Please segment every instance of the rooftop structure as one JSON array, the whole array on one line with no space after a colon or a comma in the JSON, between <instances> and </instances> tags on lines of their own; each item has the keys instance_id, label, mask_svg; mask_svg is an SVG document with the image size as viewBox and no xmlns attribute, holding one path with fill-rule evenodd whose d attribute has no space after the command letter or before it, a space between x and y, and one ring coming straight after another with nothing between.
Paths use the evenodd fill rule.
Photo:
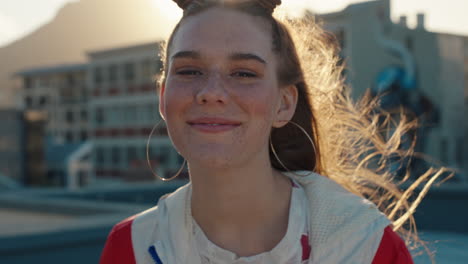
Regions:
<instances>
[{"instance_id":1,"label":"rooftop structure","mask_svg":"<svg viewBox=\"0 0 468 264\"><path fill-rule=\"evenodd\" d=\"M93 161L96 181L115 180L121 180L134 181L155 178L147 164L147 144L152 128L162 120L159 116L157 87L156 80L160 76L162 65L159 55L160 43L154 43L145 44L99 51L89 53L89 62L88 83L90 98L89 103L91 136L94 148L93 155ZM159 175L173 174L177 171L183 159L175 152L167 135L164 122L160 123L150 141L148 147L150 163L155 167Z\"/></svg>"},{"instance_id":2,"label":"rooftop structure","mask_svg":"<svg viewBox=\"0 0 468 264\"><path fill-rule=\"evenodd\" d=\"M379 0L354 4L339 12L320 15L326 29L334 32L341 47L341 55L347 67L346 74L347 81L352 88L352 97L357 98L363 95L367 89L373 94L380 96L381 107L390 112L400 113L400 106L420 122L420 128L408 136L418 139L416 150L428 155L442 164L458 169L457 175L453 180L468 182L468 143L466 137L468 130L467 114L468 110L468 37L429 32L425 29L424 14L417 14L418 25L413 29L406 25L406 18L402 17L398 23L393 23L390 18L390 0ZM428 166L421 163L415 167ZM394 118L399 118L397 113Z\"/></svg>"}]
</instances>

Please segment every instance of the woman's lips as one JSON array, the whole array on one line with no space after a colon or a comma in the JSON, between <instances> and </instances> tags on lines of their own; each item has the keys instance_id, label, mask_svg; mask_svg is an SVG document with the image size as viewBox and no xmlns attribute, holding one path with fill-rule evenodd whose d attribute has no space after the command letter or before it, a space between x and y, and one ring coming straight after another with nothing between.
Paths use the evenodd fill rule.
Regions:
<instances>
[{"instance_id":1,"label":"woman's lips","mask_svg":"<svg viewBox=\"0 0 468 264\"><path fill-rule=\"evenodd\" d=\"M241 123L240 122L221 118L199 118L197 119L191 120L187 122L191 127L199 131L207 133L219 133L231 130L241 125Z\"/></svg>"}]
</instances>

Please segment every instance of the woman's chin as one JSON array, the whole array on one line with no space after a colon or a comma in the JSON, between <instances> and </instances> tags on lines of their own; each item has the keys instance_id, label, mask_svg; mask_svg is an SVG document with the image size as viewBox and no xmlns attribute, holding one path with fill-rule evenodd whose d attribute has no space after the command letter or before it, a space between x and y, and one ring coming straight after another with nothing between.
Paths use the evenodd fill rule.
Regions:
<instances>
[{"instance_id":1,"label":"woman's chin","mask_svg":"<svg viewBox=\"0 0 468 264\"><path fill-rule=\"evenodd\" d=\"M214 157L210 158L206 157L204 158L198 157L197 159L189 161L189 164L193 165L192 166L192 167L205 168L212 170L223 169L227 169L235 166L232 161L226 158L218 157Z\"/></svg>"},{"instance_id":2,"label":"woman's chin","mask_svg":"<svg viewBox=\"0 0 468 264\"><path fill-rule=\"evenodd\" d=\"M192 167L201 168L205 168L213 170L220 169L227 169L233 167L239 166L238 161L231 155L226 155L226 153L209 153L205 154L201 154L195 155L191 157L187 157L188 164Z\"/></svg>"}]
</instances>

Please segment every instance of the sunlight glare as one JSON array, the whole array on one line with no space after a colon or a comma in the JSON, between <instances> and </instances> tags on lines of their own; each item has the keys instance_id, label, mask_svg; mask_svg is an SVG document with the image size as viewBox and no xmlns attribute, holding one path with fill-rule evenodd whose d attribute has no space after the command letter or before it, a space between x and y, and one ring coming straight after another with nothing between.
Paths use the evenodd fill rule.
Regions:
<instances>
[{"instance_id":1,"label":"sunlight glare","mask_svg":"<svg viewBox=\"0 0 468 264\"><path fill-rule=\"evenodd\" d=\"M160 24L158 25L160 34L163 38L167 38L170 34L180 18L182 17L182 10L178 7L176 3L171 0L146 0L151 2L152 8L153 6L155 16L157 17Z\"/></svg>"},{"instance_id":2,"label":"sunlight glare","mask_svg":"<svg viewBox=\"0 0 468 264\"><path fill-rule=\"evenodd\" d=\"M149 0L151 1L154 8L158 11L158 15L162 16L166 20L171 22L175 24L181 17L182 15L182 10L178 7L176 3L171 0Z\"/></svg>"}]
</instances>

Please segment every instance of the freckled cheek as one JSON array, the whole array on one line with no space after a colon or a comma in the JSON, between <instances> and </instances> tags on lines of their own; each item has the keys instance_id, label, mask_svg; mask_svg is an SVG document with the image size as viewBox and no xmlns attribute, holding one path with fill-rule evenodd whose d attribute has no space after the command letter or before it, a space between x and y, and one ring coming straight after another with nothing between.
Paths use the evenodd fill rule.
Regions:
<instances>
[{"instance_id":1,"label":"freckled cheek","mask_svg":"<svg viewBox=\"0 0 468 264\"><path fill-rule=\"evenodd\" d=\"M260 118L265 121L269 122L273 118L274 112L274 107L276 99L273 93L267 89L260 89L254 92L249 92L242 96L243 105L248 109L247 111L255 118Z\"/></svg>"},{"instance_id":2,"label":"freckled cheek","mask_svg":"<svg viewBox=\"0 0 468 264\"><path fill-rule=\"evenodd\" d=\"M183 122L185 110L190 102L190 95L189 93L190 89L176 82L167 80L166 84L166 88L163 100L164 100L165 106L166 123L168 130L170 138L178 152L182 153L185 145L184 140L185 137L184 124Z\"/></svg>"},{"instance_id":3,"label":"freckled cheek","mask_svg":"<svg viewBox=\"0 0 468 264\"><path fill-rule=\"evenodd\" d=\"M166 87L165 95L164 95L166 115L169 118L176 116L180 116L183 112L185 107L190 103L193 98L192 89L191 87L187 87L187 85L182 83L176 82L167 82Z\"/></svg>"}]
</instances>

